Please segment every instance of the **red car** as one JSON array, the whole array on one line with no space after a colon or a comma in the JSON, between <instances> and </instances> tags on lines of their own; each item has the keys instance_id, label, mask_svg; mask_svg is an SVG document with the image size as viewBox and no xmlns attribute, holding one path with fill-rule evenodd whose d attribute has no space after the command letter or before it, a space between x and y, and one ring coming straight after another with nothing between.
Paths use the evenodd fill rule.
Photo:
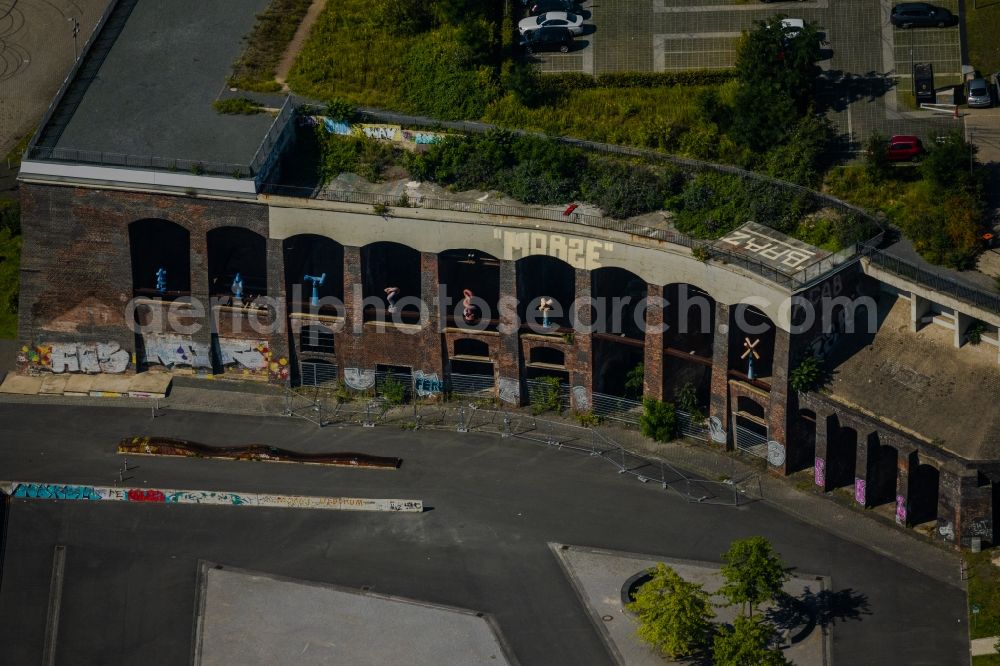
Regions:
<instances>
[{"instance_id":1,"label":"red car","mask_svg":"<svg viewBox=\"0 0 1000 666\"><path fill-rule=\"evenodd\" d=\"M890 138L887 152L887 156L890 161L908 161L914 159L923 153L923 147L921 141L918 136L910 135L895 135Z\"/></svg>"}]
</instances>

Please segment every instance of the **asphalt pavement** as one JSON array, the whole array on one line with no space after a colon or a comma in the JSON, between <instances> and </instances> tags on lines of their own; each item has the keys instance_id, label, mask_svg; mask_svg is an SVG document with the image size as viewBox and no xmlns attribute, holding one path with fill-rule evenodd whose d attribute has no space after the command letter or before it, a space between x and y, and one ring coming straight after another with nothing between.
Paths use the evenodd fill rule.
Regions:
<instances>
[{"instance_id":1,"label":"asphalt pavement","mask_svg":"<svg viewBox=\"0 0 1000 666\"><path fill-rule=\"evenodd\" d=\"M87 408L55 405L1 404L0 409L0 475L11 479L110 484L121 465L114 446L121 437L138 434L172 435L214 445L262 443L307 451L358 451L403 457L403 467L393 472L278 464L162 458L130 459L132 485L326 495L417 497L432 509L422 514L364 514L300 510L15 500L10 503L0 604L0 663L37 663L42 655L54 546L66 546L66 568L56 654L57 662L175 664L189 660L197 567L200 559L272 574L357 588L491 613L521 663L571 664L610 663L610 658L546 543L554 542L715 562L732 539L758 534L770 539L791 567L829 577L838 602L831 613L834 662L856 664L967 664L969 651L964 590L791 517L764 502L737 508L688 503L656 486L626 480L601 460L491 435L421 432L390 428L323 428L290 419L174 412L152 421L148 410Z\"/></svg>"}]
</instances>

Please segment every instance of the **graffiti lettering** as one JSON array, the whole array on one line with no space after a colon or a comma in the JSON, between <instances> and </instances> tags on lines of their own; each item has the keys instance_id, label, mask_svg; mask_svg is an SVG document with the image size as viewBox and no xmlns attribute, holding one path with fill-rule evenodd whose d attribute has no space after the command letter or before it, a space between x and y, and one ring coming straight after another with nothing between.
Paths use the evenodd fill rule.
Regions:
<instances>
[{"instance_id":1,"label":"graffiti lettering","mask_svg":"<svg viewBox=\"0 0 1000 666\"><path fill-rule=\"evenodd\" d=\"M855 480L855 489L854 494L856 502L862 505L866 505L866 483L865 479L856 477Z\"/></svg>"},{"instance_id":2,"label":"graffiti lettering","mask_svg":"<svg viewBox=\"0 0 1000 666\"><path fill-rule=\"evenodd\" d=\"M375 384L375 374L374 370L365 370L357 368L344 368L344 380L347 386L355 390L363 391L372 388Z\"/></svg>"},{"instance_id":3,"label":"graffiti lettering","mask_svg":"<svg viewBox=\"0 0 1000 666\"><path fill-rule=\"evenodd\" d=\"M422 371L418 370L413 372L415 389L419 396L424 397L439 394L443 391L443 384L436 373L425 373Z\"/></svg>"},{"instance_id":4,"label":"graffiti lettering","mask_svg":"<svg viewBox=\"0 0 1000 666\"><path fill-rule=\"evenodd\" d=\"M905 495L896 495L896 509L895 514L897 523L905 525L907 518L907 508Z\"/></svg>"},{"instance_id":5,"label":"graffiti lettering","mask_svg":"<svg viewBox=\"0 0 1000 666\"><path fill-rule=\"evenodd\" d=\"M93 487L87 486L64 485L25 483L15 484L10 494L14 497L23 498L48 499L77 500L98 500L103 499Z\"/></svg>"},{"instance_id":6,"label":"graffiti lettering","mask_svg":"<svg viewBox=\"0 0 1000 666\"><path fill-rule=\"evenodd\" d=\"M727 434L722 424L721 420L717 417L714 416L709 418L708 423L711 440L716 443L721 444L727 444Z\"/></svg>"},{"instance_id":7,"label":"graffiti lettering","mask_svg":"<svg viewBox=\"0 0 1000 666\"><path fill-rule=\"evenodd\" d=\"M188 337L173 335L146 334L143 338L145 350L145 362L149 364L157 364L171 368L175 366L186 366L194 368L211 368L212 365L208 348L195 342Z\"/></svg>"},{"instance_id":8,"label":"graffiti lettering","mask_svg":"<svg viewBox=\"0 0 1000 666\"><path fill-rule=\"evenodd\" d=\"M820 457L816 457L814 465L814 479L815 485L825 488L825 459Z\"/></svg>"},{"instance_id":9,"label":"graffiti lettering","mask_svg":"<svg viewBox=\"0 0 1000 666\"><path fill-rule=\"evenodd\" d=\"M358 126L360 132L366 137L370 139L393 141L399 140L401 128L397 125L362 124Z\"/></svg>"},{"instance_id":10,"label":"graffiti lettering","mask_svg":"<svg viewBox=\"0 0 1000 666\"><path fill-rule=\"evenodd\" d=\"M575 408L579 410L587 410L590 406L586 388L583 386L573 386L572 391L573 399Z\"/></svg>"},{"instance_id":11,"label":"graffiti lettering","mask_svg":"<svg viewBox=\"0 0 1000 666\"><path fill-rule=\"evenodd\" d=\"M954 541L955 537L953 523L949 521L938 527L938 532L941 537L948 541Z\"/></svg>"},{"instance_id":12,"label":"graffiti lettering","mask_svg":"<svg viewBox=\"0 0 1000 666\"><path fill-rule=\"evenodd\" d=\"M166 501L164 493L158 490L129 489L126 496L128 501L135 502L141 502L162 503Z\"/></svg>"},{"instance_id":13,"label":"graffiti lettering","mask_svg":"<svg viewBox=\"0 0 1000 666\"><path fill-rule=\"evenodd\" d=\"M122 349L117 342L92 344L78 343L54 343L38 345L32 351L25 347L21 350L24 358L36 366L49 370L54 373L83 373L90 374L109 373L118 374L123 373L129 368L131 353Z\"/></svg>"},{"instance_id":14,"label":"graffiti lettering","mask_svg":"<svg viewBox=\"0 0 1000 666\"><path fill-rule=\"evenodd\" d=\"M531 255L547 255L561 259L575 268L593 270L602 266L601 252L613 252L614 244L610 242L539 232L520 232L503 229L494 229L494 238L504 242L504 259L514 260Z\"/></svg>"},{"instance_id":15,"label":"graffiti lettering","mask_svg":"<svg viewBox=\"0 0 1000 666\"><path fill-rule=\"evenodd\" d=\"M992 540L992 522L990 519L983 518L970 521L967 532L969 536L986 538L988 540Z\"/></svg>"}]
</instances>

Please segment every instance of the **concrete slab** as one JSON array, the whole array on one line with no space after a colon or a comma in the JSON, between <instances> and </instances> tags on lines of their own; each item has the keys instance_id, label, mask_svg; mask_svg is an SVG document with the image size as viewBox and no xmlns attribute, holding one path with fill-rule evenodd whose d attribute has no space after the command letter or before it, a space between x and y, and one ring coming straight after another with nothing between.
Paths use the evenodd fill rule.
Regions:
<instances>
[{"instance_id":1,"label":"concrete slab","mask_svg":"<svg viewBox=\"0 0 1000 666\"><path fill-rule=\"evenodd\" d=\"M674 569L685 580L703 585L704 589L711 593L720 588L723 582L718 563L702 562L553 544L552 548L605 639L606 643L618 662L634 666L660 666L665 663L680 664L660 656L636 636L638 621L622 606L621 587L633 576L662 562ZM782 648L785 657L799 666L821 666L828 663L831 657L829 629L803 618L790 620L782 632L785 642ZM795 598L807 601L816 599L828 585L823 577L799 575L792 578L785 584L784 591ZM709 600L716 605L716 623L729 623L738 615L738 609L721 605L725 599L714 594Z\"/></svg>"},{"instance_id":2,"label":"concrete slab","mask_svg":"<svg viewBox=\"0 0 1000 666\"><path fill-rule=\"evenodd\" d=\"M173 378L171 374L160 372L141 372L133 376L129 384L128 393L130 397L140 397L161 398L165 397Z\"/></svg>"},{"instance_id":3,"label":"concrete slab","mask_svg":"<svg viewBox=\"0 0 1000 666\"><path fill-rule=\"evenodd\" d=\"M66 374L47 374L42 376L41 386L37 393L47 395L62 395L70 376Z\"/></svg>"},{"instance_id":4,"label":"concrete slab","mask_svg":"<svg viewBox=\"0 0 1000 666\"><path fill-rule=\"evenodd\" d=\"M8 373L0 387L0 393L35 395L39 393L43 379L39 377L25 376Z\"/></svg>"},{"instance_id":5,"label":"concrete slab","mask_svg":"<svg viewBox=\"0 0 1000 666\"><path fill-rule=\"evenodd\" d=\"M94 375L79 374L75 374L69 376L63 391L63 395L82 396L89 396L95 377Z\"/></svg>"},{"instance_id":6,"label":"concrete slab","mask_svg":"<svg viewBox=\"0 0 1000 666\"><path fill-rule=\"evenodd\" d=\"M132 377L131 375L126 375L98 374L100 375L94 375L94 380L91 389L91 396L96 394L109 397L117 395L127 395Z\"/></svg>"},{"instance_id":7,"label":"concrete slab","mask_svg":"<svg viewBox=\"0 0 1000 666\"><path fill-rule=\"evenodd\" d=\"M401 663L446 665L481 663L510 664L502 645L489 621L475 612L351 590L322 584L284 579L249 572L216 568L203 562L199 593L201 597L194 663L206 666L238 663L355 664L382 664Z\"/></svg>"},{"instance_id":8,"label":"concrete slab","mask_svg":"<svg viewBox=\"0 0 1000 666\"><path fill-rule=\"evenodd\" d=\"M1000 390L1000 372L997 367L997 347L984 341L977 345L966 344L959 349L954 348L955 331L926 321L915 334L910 329L910 302L883 294L879 301L880 323L874 336L860 333L842 336L833 351L834 377L829 387L833 399L877 415L883 421L931 441L935 441L943 448L969 459L993 458L1000 452L1000 412L996 410L995 397ZM862 313L856 323L856 331L864 330L865 317Z\"/></svg>"}]
</instances>

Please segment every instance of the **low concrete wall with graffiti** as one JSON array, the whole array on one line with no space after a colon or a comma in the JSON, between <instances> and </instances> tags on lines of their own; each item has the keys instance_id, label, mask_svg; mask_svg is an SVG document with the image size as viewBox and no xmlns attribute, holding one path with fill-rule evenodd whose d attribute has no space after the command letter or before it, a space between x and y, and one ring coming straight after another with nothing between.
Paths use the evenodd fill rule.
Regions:
<instances>
[{"instance_id":1,"label":"low concrete wall with graffiti","mask_svg":"<svg viewBox=\"0 0 1000 666\"><path fill-rule=\"evenodd\" d=\"M423 512L422 500L331 497L305 496L217 491L116 487L75 484L58 484L38 482L0 481L0 492L15 498L30 499L105 501L170 504L202 504L259 507L386 512Z\"/></svg>"}]
</instances>

